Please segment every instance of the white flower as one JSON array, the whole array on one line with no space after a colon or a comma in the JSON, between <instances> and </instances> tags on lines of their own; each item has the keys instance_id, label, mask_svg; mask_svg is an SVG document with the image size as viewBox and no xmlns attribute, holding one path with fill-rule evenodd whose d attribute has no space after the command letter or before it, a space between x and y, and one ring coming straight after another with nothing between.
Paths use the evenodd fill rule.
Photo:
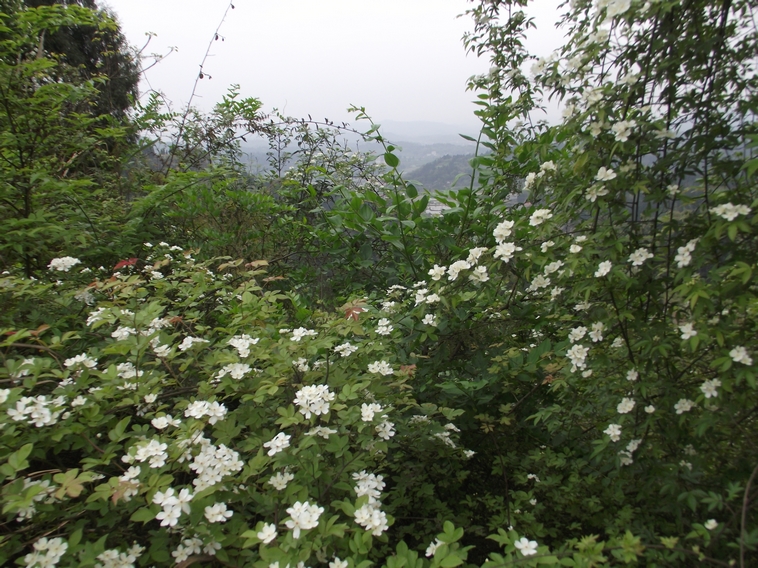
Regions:
<instances>
[{"instance_id":1,"label":"white flower","mask_svg":"<svg viewBox=\"0 0 758 568\"><path fill-rule=\"evenodd\" d=\"M648 259L653 258L654 255L646 248L639 248L631 254L627 262L632 262L632 266L640 266Z\"/></svg>"},{"instance_id":2,"label":"white flower","mask_svg":"<svg viewBox=\"0 0 758 568\"><path fill-rule=\"evenodd\" d=\"M86 355L86 353L83 353L72 358L69 358L64 361L64 366L68 368L68 367L72 367L80 364L87 368L94 368L97 364L97 360L91 358Z\"/></svg>"},{"instance_id":3,"label":"white flower","mask_svg":"<svg viewBox=\"0 0 758 568\"><path fill-rule=\"evenodd\" d=\"M718 522L714 519L708 519L704 524L704 528L705 528L710 531L716 529L718 526Z\"/></svg>"},{"instance_id":4,"label":"white flower","mask_svg":"<svg viewBox=\"0 0 758 568\"><path fill-rule=\"evenodd\" d=\"M496 258L501 258L503 262L508 262L512 259L515 252L523 250L522 248L517 246L513 243L507 242L500 242L497 246L493 255L495 259Z\"/></svg>"},{"instance_id":5,"label":"white flower","mask_svg":"<svg viewBox=\"0 0 758 568\"><path fill-rule=\"evenodd\" d=\"M329 561L329 568L348 568L349 564L350 563L346 560L340 560L340 558L335 556L333 561Z\"/></svg>"},{"instance_id":6,"label":"white flower","mask_svg":"<svg viewBox=\"0 0 758 568\"><path fill-rule=\"evenodd\" d=\"M688 399L680 399L674 406L676 414L681 414L689 411L695 406L694 402Z\"/></svg>"},{"instance_id":7,"label":"white flower","mask_svg":"<svg viewBox=\"0 0 758 568\"><path fill-rule=\"evenodd\" d=\"M366 404L368 403L363 403L361 407L361 417L363 421L368 422L372 421L374 419L374 415L382 412L382 408L380 404L374 403Z\"/></svg>"},{"instance_id":8,"label":"white flower","mask_svg":"<svg viewBox=\"0 0 758 568\"><path fill-rule=\"evenodd\" d=\"M472 272L469 276L470 280L477 284L485 282L489 280L489 277L487 273L487 268L484 266L477 266Z\"/></svg>"},{"instance_id":9,"label":"white flower","mask_svg":"<svg viewBox=\"0 0 758 568\"><path fill-rule=\"evenodd\" d=\"M520 551L522 555L527 556L533 555L537 553L538 543L535 541L529 541L526 537L522 537L514 543L514 546Z\"/></svg>"},{"instance_id":10,"label":"white flower","mask_svg":"<svg viewBox=\"0 0 758 568\"><path fill-rule=\"evenodd\" d=\"M446 272L447 269L445 267L435 264L433 268L428 271L429 276L431 276L432 280L439 281Z\"/></svg>"},{"instance_id":11,"label":"white flower","mask_svg":"<svg viewBox=\"0 0 758 568\"><path fill-rule=\"evenodd\" d=\"M677 248L677 254L674 259L677 263L677 268L682 268L688 266L691 262L692 258L691 254L694 250L699 239L692 239L685 246Z\"/></svg>"},{"instance_id":12,"label":"white flower","mask_svg":"<svg viewBox=\"0 0 758 568\"><path fill-rule=\"evenodd\" d=\"M317 527L320 515L324 512L324 508L316 505L310 505L307 501L303 503L298 501L291 507L287 508L286 512L292 517L284 523L286 526L293 531L293 539L299 539L301 530L308 530Z\"/></svg>"},{"instance_id":13,"label":"white flower","mask_svg":"<svg viewBox=\"0 0 758 568\"><path fill-rule=\"evenodd\" d=\"M216 376L219 379L229 374L233 379L237 380L241 380L245 374L249 373L251 369L250 365L241 363L234 363L227 365L220 370Z\"/></svg>"},{"instance_id":14,"label":"white flower","mask_svg":"<svg viewBox=\"0 0 758 568\"><path fill-rule=\"evenodd\" d=\"M357 348L359 347L351 345L348 341L334 348L334 351L339 354L343 357L347 357L359 349Z\"/></svg>"},{"instance_id":15,"label":"white flower","mask_svg":"<svg viewBox=\"0 0 758 568\"><path fill-rule=\"evenodd\" d=\"M227 509L226 503L216 503L211 506L206 506L204 510L204 517L211 523L224 523L233 516L233 511Z\"/></svg>"},{"instance_id":16,"label":"white flower","mask_svg":"<svg viewBox=\"0 0 758 568\"><path fill-rule=\"evenodd\" d=\"M711 212L723 218L728 221L733 221L738 215L747 215L751 212L751 208L745 205L734 205L731 203L727 203L711 208Z\"/></svg>"},{"instance_id":17,"label":"white flower","mask_svg":"<svg viewBox=\"0 0 758 568\"><path fill-rule=\"evenodd\" d=\"M635 405L635 401L633 399L625 397L617 406L617 412L620 414L624 414L628 413L632 411Z\"/></svg>"},{"instance_id":18,"label":"white flower","mask_svg":"<svg viewBox=\"0 0 758 568\"><path fill-rule=\"evenodd\" d=\"M748 366L753 364L753 361L751 357L743 346L737 346L730 351L729 354L733 361L737 363L741 363Z\"/></svg>"},{"instance_id":19,"label":"white flower","mask_svg":"<svg viewBox=\"0 0 758 568\"><path fill-rule=\"evenodd\" d=\"M583 338L587 332L587 328L583 326L576 327L571 330L568 337L571 343L575 343Z\"/></svg>"},{"instance_id":20,"label":"white flower","mask_svg":"<svg viewBox=\"0 0 758 568\"><path fill-rule=\"evenodd\" d=\"M493 232L493 235L499 245L509 236L512 234L512 230L514 225L514 221L506 220L497 225Z\"/></svg>"},{"instance_id":21,"label":"white flower","mask_svg":"<svg viewBox=\"0 0 758 568\"><path fill-rule=\"evenodd\" d=\"M569 248L569 252L572 254L575 254L581 251L582 250L582 246L576 244L572 244Z\"/></svg>"},{"instance_id":22,"label":"white flower","mask_svg":"<svg viewBox=\"0 0 758 568\"><path fill-rule=\"evenodd\" d=\"M199 343L209 343L209 341L204 339L188 336L187 335L179 346L179 349L184 352L190 349L194 344Z\"/></svg>"},{"instance_id":23,"label":"white flower","mask_svg":"<svg viewBox=\"0 0 758 568\"><path fill-rule=\"evenodd\" d=\"M612 169L608 169L604 167L600 167L594 179L601 182L613 180L617 177L616 173Z\"/></svg>"},{"instance_id":24,"label":"white flower","mask_svg":"<svg viewBox=\"0 0 758 568\"><path fill-rule=\"evenodd\" d=\"M609 193L605 186L600 186L596 185L589 188L585 196L586 199L593 203L600 197L607 195Z\"/></svg>"},{"instance_id":25,"label":"white flower","mask_svg":"<svg viewBox=\"0 0 758 568\"><path fill-rule=\"evenodd\" d=\"M537 226L541 224L547 220L553 217L553 215L549 209L538 209L531 215L529 224L532 226Z\"/></svg>"},{"instance_id":26,"label":"white flower","mask_svg":"<svg viewBox=\"0 0 758 568\"><path fill-rule=\"evenodd\" d=\"M292 473L286 472L278 472L269 479L268 482L272 486L279 491L284 490L289 482L294 479L294 475Z\"/></svg>"},{"instance_id":27,"label":"white flower","mask_svg":"<svg viewBox=\"0 0 758 568\"><path fill-rule=\"evenodd\" d=\"M449 280L452 281L456 280L461 270L469 269L471 266L469 262L462 260L454 262L447 270Z\"/></svg>"},{"instance_id":28,"label":"white flower","mask_svg":"<svg viewBox=\"0 0 758 568\"><path fill-rule=\"evenodd\" d=\"M697 332L694 328L692 323L688 323L679 325L679 329L681 332L681 339L686 340L692 337L697 336Z\"/></svg>"},{"instance_id":29,"label":"white flower","mask_svg":"<svg viewBox=\"0 0 758 568\"><path fill-rule=\"evenodd\" d=\"M73 399L71 403L71 407L77 407L85 405L87 401L86 397L80 395ZM6 402L7 398L7 394L3 397L2 395L4 390L6 393L9 392L6 388L2 390L0 390L0 403Z\"/></svg>"},{"instance_id":30,"label":"white flower","mask_svg":"<svg viewBox=\"0 0 758 568\"><path fill-rule=\"evenodd\" d=\"M249 347L259 342L259 338L253 338L246 334L242 334L230 338L227 343L233 347L238 351L239 357L244 358L248 357L250 353Z\"/></svg>"},{"instance_id":31,"label":"white flower","mask_svg":"<svg viewBox=\"0 0 758 568\"><path fill-rule=\"evenodd\" d=\"M599 278L607 275L610 271L612 267L612 263L609 261L605 261L600 263L594 275Z\"/></svg>"},{"instance_id":32,"label":"white flower","mask_svg":"<svg viewBox=\"0 0 758 568\"><path fill-rule=\"evenodd\" d=\"M591 325L592 330L590 331L589 335L593 342L598 342L603 340L603 333L605 329L605 326L603 322L596 322Z\"/></svg>"},{"instance_id":33,"label":"white flower","mask_svg":"<svg viewBox=\"0 0 758 568\"><path fill-rule=\"evenodd\" d=\"M261 531L256 534L257 538L263 543L268 544L274 540L277 535L276 526L273 524L264 524Z\"/></svg>"},{"instance_id":34,"label":"white flower","mask_svg":"<svg viewBox=\"0 0 758 568\"><path fill-rule=\"evenodd\" d=\"M427 548L425 554L428 557L433 557L437 549L443 544L439 539L435 539L435 541L430 544Z\"/></svg>"},{"instance_id":35,"label":"white flower","mask_svg":"<svg viewBox=\"0 0 758 568\"><path fill-rule=\"evenodd\" d=\"M388 440L395 435L394 423L385 420L380 424L375 427L378 436L384 440Z\"/></svg>"},{"instance_id":36,"label":"white flower","mask_svg":"<svg viewBox=\"0 0 758 568\"><path fill-rule=\"evenodd\" d=\"M388 335L392 332L393 328L391 324L389 319L383 318L379 320L377 330L377 334L382 335Z\"/></svg>"},{"instance_id":37,"label":"white flower","mask_svg":"<svg viewBox=\"0 0 758 568\"><path fill-rule=\"evenodd\" d=\"M379 536L388 529L388 524L386 514L379 509L380 502L377 501L367 503L355 511L354 515L356 522L362 526L367 530L371 531L374 536Z\"/></svg>"},{"instance_id":38,"label":"white flower","mask_svg":"<svg viewBox=\"0 0 758 568\"><path fill-rule=\"evenodd\" d=\"M586 368L586 359L589 349L580 344L575 344L568 350L566 355L571 361L574 368L572 368L572 372L576 369L582 369Z\"/></svg>"},{"instance_id":39,"label":"white flower","mask_svg":"<svg viewBox=\"0 0 758 568\"><path fill-rule=\"evenodd\" d=\"M546 265L543 271L546 276L548 276L553 273L558 271L564 264L561 260L557 260Z\"/></svg>"},{"instance_id":40,"label":"white flower","mask_svg":"<svg viewBox=\"0 0 758 568\"><path fill-rule=\"evenodd\" d=\"M316 336L317 332L314 330L309 330L303 327L295 329L292 333L292 338L291 336L292 341L298 342L304 337L312 336Z\"/></svg>"},{"instance_id":41,"label":"white flower","mask_svg":"<svg viewBox=\"0 0 758 568\"><path fill-rule=\"evenodd\" d=\"M384 375L390 375L394 373L390 365L385 361L376 361L369 364L368 367L368 371L371 373L376 373Z\"/></svg>"},{"instance_id":42,"label":"white flower","mask_svg":"<svg viewBox=\"0 0 758 568\"><path fill-rule=\"evenodd\" d=\"M649 405L644 408L646 413L651 414L655 412L655 408L653 405Z\"/></svg>"},{"instance_id":43,"label":"white flower","mask_svg":"<svg viewBox=\"0 0 758 568\"><path fill-rule=\"evenodd\" d=\"M469 250L469 255L466 261L473 265L477 264L482 254L487 251L487 247L477 247Z\"/></svg>"},{"instance_id":44,"label":"white flower","mask_svg":"<svg viewBox=\"0 0 758 568\"><path fill-rule=\"evenodd\" d=\"M608 435L613 442L619 442L621 435L621 426L617 424L610 424L603 432Z\"/></svg>"},{"instance_id":45,"label":"white flower","mask_svg":"<svg viewBox=\"0 0 758 568\"><path fill-rule=\"evenodd\" d=\"M636 123L633 119L628 121L620 121L613 125L611 129L614 133L616 140L620 142L624 142L628 140L629 134L632 129L636 127Z\"/></svg>"},{"instance_id":46,"label":"white flower","mask_svg":"<svg viewBox=\"0 0 758 568\"><path fill-rule=\"evenodd\" d=\"M702 385L701 384L700 389L704 394L706 398L714 398L718 396L717 388L721 386L721 381L717 378L712 379L704 381Z\"/></svg>"},{"instance_id":47,"label":"white flower","mask_svg":"<svg viewBox=\"0 0 758 568\"><path fill-rule=\"evenodd\" d=\"M278 453L282 451L286 448L290 446L290 442L291 436L280 432L273 439L268 442L264 443L263 446L269 448L268 455L273 456Z\"/></svg>"},{"instance_id":48,"label":"white flower","mask_svg":"<svg viewBox=\"0 0 758 568\"><path fill-rule=\"evenodd\" d=\"M337 430L332 429L327 427L318 426L313 428L309 431L304 434L307 436L319 436L327 440L331 434L337 433Z\"/></svg>"},{"instance_id":49,"label":"white flower","mask_svg":"<svg viewBox=\"0 0 758 568\"><path fill-rule=\"evenodd\" d=\"M334 400L335 394L329 390L328 385L311 385L304 387L296 392L294 403L300 407L300 412L307 419L311 419L311 414L320 415L328 414L330 407L329 402Z\"/></svg>"},{"instance_id":50,"label":"white flower","mask_svg":"<svg viewBox=\"0 0 758 568\"><path fill-rule=\"evenodd\" d=\"M537 291L544 288L548 287L551 283L551 279L546 277L539 273L532 281L529 286L527 290L531 292Z\"/></svg>"},{"instance_id":51,"label":"white flower","mask_svg":"<svg viewBox=\"0 0 758 568\"><path fill-rule=\"evenodd\" d=\"M422 320L423 324L435 327L437 326L437 319L436 315L432 314L426 314Z\"/></svg>"},{"instance_id":52,"label":"white flower","mask_svg":"<svg viewBox=\"0 0 758 568\"><path fill-rule=\"evenodd\" d=\"M136 329L129 327L123 326L119 326L115 331L111 333L111 337L112 337L118 341L126 340L130 335L136 335Z\"/></svg>"},{"instance_id":53,"label":"white flower","mask_svg":"<svg viewBox=\"0 0 758 568\"><path fill-rule=\"evenodd\" d=\"M81 263L79 259L69 256L64 257L56 258L51 260L48 266L48 270L54 270L58 271L67 272L74 266Z\"/></svg>"},{"instance_id":54,"label":"white flower","mask_svg":"<svg viewBox=\"0 0 758 568\"><path fill-rule=\"evenodd\" d=\"M550 240L546 241L541 244L541 251L542 253L546 253L548 249L554 246L555 245L554 241Z\"/></svg>"},{"instance_id":55,"label":"white flower","mask_svg":"<svg viewBox=\"0 0 758 568\"><path fill-rule=\"evenodd\" d=\"M631 382L636 382L634 381L638 380L639 374L637 370L633 369L632 369L628 371L626 375L626 379Z\"/></svg>"}]
</instances>

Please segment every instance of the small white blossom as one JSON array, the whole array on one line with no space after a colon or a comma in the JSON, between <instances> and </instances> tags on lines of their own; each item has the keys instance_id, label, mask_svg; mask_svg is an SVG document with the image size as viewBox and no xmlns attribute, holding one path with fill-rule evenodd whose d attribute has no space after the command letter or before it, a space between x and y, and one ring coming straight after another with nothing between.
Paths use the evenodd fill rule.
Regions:
<instances>
[{"instance_id":1,"label":"small white blossom","mask_svg":"<svg viewBox=\"0 0 758 568\"><path fill-rule=\"evenodd\" d=\"M635 405L635 401L633 399L625 397L617 406L617 412L620 414L624 414L628 413L632 411Z\"/></svg>"},{"instance_id":2,"label":"small white blossom","mask_svg":"<svg viewBox=\"0 0 758 568\"><path fill-rule=\"evenodd\" d=\"M286 448L290 446L290 442L291 436L280 432L273 439L268 442L264 443L263 446L269 448L267 455L272 456L282 451Z\"/></svg>"},{"instance_id":3,"label":"small white blossom","mask_svg":"<svg viewBox=\"0 0 758 568\"><path fill-rule=\"evenodd\" d=\"M653 258L654 255L646 248L639 248L631 254L627 262L632 262L632 266L640 266L648 259Z\"/></svg>"},{"instance_id":4,"label":"small white blossom","mask_svg":"<svg viewBox=\"0 0 758 568\"><path fill-rule=\"evenodd\" d=\"M521 537L518 541L514 542L514 546L520 551L523 556L529 556L533 555L537 553L538 543L525 537Z\"/></svg>"},{"instance_id":5,"label":"small white blossom","mask_svg":"<svg viewBox=\"0 0 758 568\"><path fill-rule=\"evenodd\" d=\"M599 278L607 275L610 271L612 267L612 263L609 261L605 261L600 263L594 275Z\"/></svg>"},{"instance_id":6,"label":"small white blossom","mask_svg":"<svg viewBox=\"0 0 758 568\"><path fill-rule=\"evenodd\" d=\"M676 414L681 414L689 411L695 406L694 402L688 399L680 399L674 406Z\"/></svg>"},{"instance_id":7,"label":"small white blossom","mask_svg":"<svg viewBox=\"0 0 758 568\"><path fill-rule=\"evenodd\" d=\"M547 220L553 217L552 212L548 209L538 209L530 216L530 220L529 224L532 226L538 226Z\"/></svg>"},{"instance_id":8,"label":"small white blossom","mask_svg":"<svg viewBox=\"0 0 758 568\"><path fill-rule=\"evenodd\" d=\"M694 328L692 323L687 323L679 325L679 329L681 332L681 340L687 340L692 337L697 336L697 332Z\"/></svg>"},{"instance_id":9,"label":"small white blossom","mask_svg":"<svg viewBox=\"0 0 758 568\"><path fill-rule=\"evenodd\" d=\"M610 424L603 432L608 435L613 442L619 442L621 435L621 426L617 424Z\"/></svg>"},{"instance_id":10,"label":"small white blossom","mask_svg":"<svg viewBox=\"0 0 758 568\"><path fill-rule=\"evenodd\" d=\"M704 381L702 385L701 384L700 389L704 394L705 398L714 398L718 396L718 387L720 387L722 383L718 378L708 380Z\"/></svg>"},{"instance_id":11,"label":"small white blossom","mask_svg":"<svg viewBox=\"0 0 758 568\"><path fill-rule=\"evenodd\" d=\"M730 351L729 354L733 361L737 363L741 363L749 366L753 364L752 357L748 353L745 347L741 346L737 346Z\"/></svg>"}]
</instances>

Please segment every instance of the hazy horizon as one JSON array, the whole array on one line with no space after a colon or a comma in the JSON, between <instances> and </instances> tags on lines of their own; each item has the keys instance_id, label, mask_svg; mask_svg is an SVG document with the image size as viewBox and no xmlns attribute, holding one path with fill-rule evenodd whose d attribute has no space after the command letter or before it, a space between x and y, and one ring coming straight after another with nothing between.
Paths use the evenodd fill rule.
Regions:
<instances>
[{"instance_id":1,"label":"hazy horizon","mask_svg":"<svg viewBox=\"0 0 758 568\"><path fill-rule=\"evenodd\" d=\"M129 42L139 48L146 42L146 32L156 33L145 52L167 53L172 45L177 50L146 72L140 87L143 94L151 89L164 93L176 110L187 104L209 42L213 43L192 105L208 111L234 83L240 85L240 96L260 98L267 113L275 108L289 116L355 122L346 109L351 105L363 106L376 123L434 123L470 133L479 129L474 106L475 93L465 91L468 77L489 71L489 60L466 55L461 36L474 26L469 16L457 17L473 5L465 0L388 0L378 3L349 0L278 0L274 2L235 1L222 24L222 18L229 5L229 0L105 0L100 3L114 11ZM540 25L554 20L559 0L543 0L544 12L534 14ZM536 49L556 47L554 31L533 39ZM220 22L219 40L211 41Z\"/></svg>"}]
</instances>

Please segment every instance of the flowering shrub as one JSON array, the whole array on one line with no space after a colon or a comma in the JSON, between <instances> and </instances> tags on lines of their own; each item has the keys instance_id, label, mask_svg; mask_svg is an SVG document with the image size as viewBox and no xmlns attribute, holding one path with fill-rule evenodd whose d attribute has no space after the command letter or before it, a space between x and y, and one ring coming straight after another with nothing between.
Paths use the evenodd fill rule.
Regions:
<instances>
[{"instance_id":1,"label":"flowering shrub","mask_svg":"<svg viewBox=\"0 0 758 568\"><path fill-rule=\"evenodd\" d=\"M45 261L36 281L20 263L1 276L0 447L4 525L0 561L25 566L186 566L193 563L278 568L329 564L330 568L498 566L703 565L751 566L758 557L756 501L756 268L758 261L754 143L754 29L750 2L573 0L564 6L565 47L545 60L525 52L526 0L480 0L469 12L476 24L466 46L493 61L490 73L470 80L479 97L482 132L469 188L436 195L449 209L436 218L424 214L429 198L401 176L395 148L372 127L367 137L383 146L386 170L359 173L364 162L339 153L318 156L304 124L298 136L308 158L280 177L284 205L268 200L262 240L238 243L225 232L208 248L283 253L269 275L261 270L268 262L206 257L178 246L144 244L109 271L67 255ZM159 215L168 232L203 241L190 231L194 194L166 205L190 177L209 200L219 177L215 174L172 174L134 209ZM535 117L545 96L562 100L563 121L551 126ZM314 251L306 272L293 268ZM287 242L287 223L296 217L297 229Z\"/></svg>"}]
</instances>

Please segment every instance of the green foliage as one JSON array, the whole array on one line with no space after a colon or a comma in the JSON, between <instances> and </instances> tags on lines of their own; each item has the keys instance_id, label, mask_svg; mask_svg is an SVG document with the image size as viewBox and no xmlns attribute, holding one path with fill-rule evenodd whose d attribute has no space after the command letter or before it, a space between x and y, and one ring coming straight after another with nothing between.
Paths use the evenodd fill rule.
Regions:
<instances>
[{"instance_id":1,"label":"green foliage","mask_svg":"<svg viewBox=\"0 0 758 568\"><path fill-rule=\"evenodd\" d=\"M100 134L77 105L91 97L90 85L55 84L9 93L4 127L7 187L33 189L35 208L6 222L12 270L0 279L1 424L0 445L3 515L2 562L37 566L45 554L61 566L103 565L120 554L122 565L324 566L339 568L456 566L753 565L757 559L756 462L758 259L753 66L756 39L750 2L575 0L564 6L565 47L549 58L537 61L523 47L531 22L521 10L527 1L480 1L469 12L476 26L464 41L469 50L492 60L491 72L471 80L483 125L467 186L433 195L447 207L439 216L428 215L429 196L400 175L402 155L361 107L352 110L370 125L364 137L383 148L376 156L359 154L341 142L336 125L262 116L257 99L240 100L235 87L210 115L167 112L153 97L134 119L160 165L153 173L132 165L125 227L110 234L123 262L97 269L97 255L67 258L95 242L79 220L76 240L65 241L52 220L78 225L74 211L61 208L53 195L91 196L102 169L81 162L75 177L61 174L66 157ZM69 118L66 139L38 148L12 129L13 121L31 121L25 102L36 104L41 124ZM269 137L269 169L255 176L241 168L239 140L255 133ZM3 58L5 73L31 80L59 63L45 58ZM57 7L24 15L38 30L84 14ZM83 201L93 234L108 226L109 202ZM7 52L32 53L34 36L7 28ZM541 105L560 99L566 109L560 125L536 121ZM37 281L18 270L21 262L36 270ZM102 159L119 161L110 149Z\"/></svg>"}]
</instances>

